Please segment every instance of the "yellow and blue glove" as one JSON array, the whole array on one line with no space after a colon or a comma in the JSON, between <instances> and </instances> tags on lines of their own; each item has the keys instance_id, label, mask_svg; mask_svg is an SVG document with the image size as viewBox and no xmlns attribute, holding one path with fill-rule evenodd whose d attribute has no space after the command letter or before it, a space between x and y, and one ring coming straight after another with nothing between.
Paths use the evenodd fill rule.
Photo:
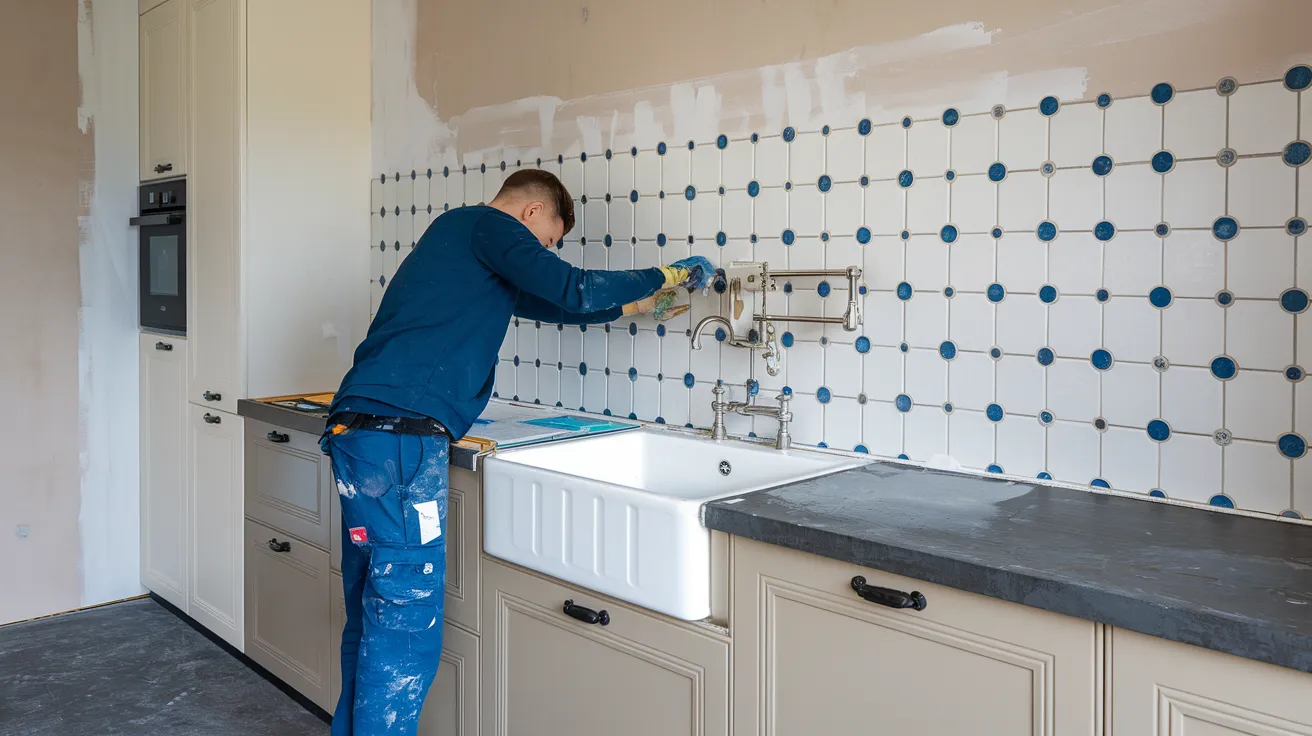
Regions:
<instances>
[{"instance_id":1,"label":"yellow and blue glove","mask_svg":"<svg viewBox=\"0 0 1312 736\"><path fill-rule=\"evenodd\" d=\"M669 266L659 267L665 278L663 288L681 287L691 292L707 288L715 276L715 269L709 260L701 256L694 256L677 261Z\"/></svg>"}]
</instances>

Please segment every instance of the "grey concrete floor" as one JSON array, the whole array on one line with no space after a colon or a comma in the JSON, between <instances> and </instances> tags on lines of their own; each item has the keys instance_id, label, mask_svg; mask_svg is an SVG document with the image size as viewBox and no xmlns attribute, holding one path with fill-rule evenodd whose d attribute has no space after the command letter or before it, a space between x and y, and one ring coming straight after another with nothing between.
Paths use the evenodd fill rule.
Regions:
<instances>
[{"instance_id":1,"label":"grey concrete floor","mask_svg":"<svg viewBox=\"0 0 1312 736\"><path fill-rule=\"evenodd\" d=\"M329 727L270 683L152 600L139 600L72 614L0 628L0 734L7 736L46 736L132 734L168 734L174 736L257 734L261 736L327 735Z\"/></svg>"}]
</instances>

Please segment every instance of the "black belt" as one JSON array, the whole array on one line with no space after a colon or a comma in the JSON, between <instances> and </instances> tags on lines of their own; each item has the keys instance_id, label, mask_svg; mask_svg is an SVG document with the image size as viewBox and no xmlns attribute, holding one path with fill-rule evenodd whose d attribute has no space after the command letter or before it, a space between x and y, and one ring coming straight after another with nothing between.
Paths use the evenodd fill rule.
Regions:
<instances>
[{"instance_id":1,"label":"black belt","mask_svg":"<svg viewBox=\"0 0 1312 736\"><path fill-rule=\"evenodd\" d=\"M352 430L365 430L387 432L398 434L426 436L442 436L451 437L451 433L442 423L430 418L387 417L364 414L342 413L332 417L329 422L329 430L334 434Z\"/></svg>"}]
</instances>

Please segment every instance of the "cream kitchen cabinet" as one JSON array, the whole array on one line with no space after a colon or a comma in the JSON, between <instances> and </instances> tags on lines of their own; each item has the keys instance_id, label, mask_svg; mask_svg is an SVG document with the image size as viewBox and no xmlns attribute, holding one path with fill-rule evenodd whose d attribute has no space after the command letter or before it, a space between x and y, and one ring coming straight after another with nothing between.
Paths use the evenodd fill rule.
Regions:
<instances>
[{"instance_id":1,"label":"cream kitchen cabinet","mask_svg":"<svg viewBox=\"0 0 1312 736\"><path fill-rule=\"evenodd\" d=\"M187 125L185 80L186 0L166 0L143 11L139 24L140 86L139 94L140 176L141 181L183 176L187 173L186 144Z\"/></svg>"},{"instance_id":2,"label":"cream kitchen cabinet","mask_svg":"<svg viewBox=\"0 0 1312 736\"><path fill-rule=\"evenodd\" d=\"M500 736L613 736L620 733L629 736L729 735L729 640L723 630L694 623L680 622L486 558L482 565L482 725L485 733ZM564 614L566 603L588 609L574 611L580 616L594 615L592 624ZM810 728L782 733L826 733Z\"/></svg>"},{"instance_id":3,"label":"cream kitchen cabinet","mask_svg":"<svg viewBox=\"0 0 1312 736\"><path fill-rule=\"evenodd\" d=\"M1108 736L1312 736L1312 674L1293 670L1120 629L1111 629L1110 641L1111 685L1108 700L1110 714Z\"/></svg>"},{"instance_id":4,"label":"cream kitchen cabinet","mask_svg":"<svg viewBox=\"0 0 1312 736\"><path fill-rule=\"evenodd\" d=\"M449 473L445 592L444 611L446 618L475 633L479 633L480 577L480 566L482 554L482 527L481 476L475 472L453 467Z\"/></svg>"},{"instance_id":5,"label":"cream kitchen cabinet","mask_svg":"<svg viewBox=\"0 0 1312 736\"><path fill-rule=\"evenodd\" d=\"M187 420L186 383L186 346L183 338L142 333L140 340L140 521L141 531L140 560L142 584L185 612L189 593L188 540L190 514L185 463L185 444Z\"/></svg>"},{"instance_id":6,"label":"cream kitchen cabinet","mask_svg":"<svg viewBox=\"0 0 1312 736\"><path fill-rule=\"evenodd\" d=\"M1099 627L1093 623L748 540L734 538L734 734L751 735L913 733L931 736L968 734L1099 735ZM923 594L925 609L896 609L869 602L858 595L851 581L860 575L870 585Z\"/></svg>"},{"instance_id":7,"label":"cream kitchen cabinet","mask_svg":"<svg viewBox=\"0 0 1312 736\"><path fill-rule=\"evenodd\" d=\"M186 457L188 500L190 510L189 541L190 584L187 614L241 651L243 647L243 565L241 476L242 466L242 417L189 404L188 408Z\"/></svg>"},{"instance_id":8,"label":"cream kitchen cabinet","mask_svg":"<svg viewBox=\"0 0 1312 736\"><path fill-rule=\"evenodd\" d=\"M334 507L330 500L334 494L330 459L322 452L315 435L248 419L245 426L245 514L275 529L295 536L328 553L331 549L331 514Z\"/></svg>"}]
</instances>

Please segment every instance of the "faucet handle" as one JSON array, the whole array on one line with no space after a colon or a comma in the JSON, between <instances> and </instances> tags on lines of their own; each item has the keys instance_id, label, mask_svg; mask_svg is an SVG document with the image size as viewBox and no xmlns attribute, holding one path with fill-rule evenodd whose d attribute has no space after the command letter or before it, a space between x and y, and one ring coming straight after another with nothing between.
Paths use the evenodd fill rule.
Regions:
<instances>
[{"instance_id":1,"label":"faucet handle","mask_svg":"<svg viewBox=\"0 0 1312 736\"><path fill-rule=\"evenodd\" d=\"M781 391L776 398L780 405L781 409L786 409L789 402L793 399L792 394Z\"/></svg>"},{"instance_id":2,"label":"faucet handle","mask_svg":"<svg viewBox=\"0 0 1312 736\"><path fill-rule=\"evenodd\" d=\"M721 382L718 380L712 389L712 393L715 401L721 401L726 392L726 390Z\"/></svg>"}]
</instances>

